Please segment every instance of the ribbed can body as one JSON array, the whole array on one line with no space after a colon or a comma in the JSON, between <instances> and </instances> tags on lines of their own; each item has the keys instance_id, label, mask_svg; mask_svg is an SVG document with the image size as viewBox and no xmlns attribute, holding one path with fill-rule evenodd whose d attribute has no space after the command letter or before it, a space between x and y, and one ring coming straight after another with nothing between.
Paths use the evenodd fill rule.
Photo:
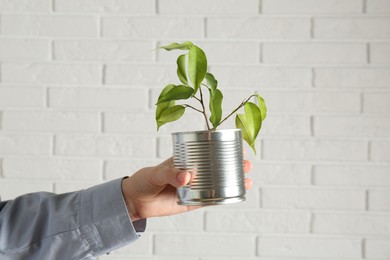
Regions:
<instances>
[{"instance_id":1,"label":"ribbed can body","mask_svg":"<svg viewBox=\"0 0 390 260\"><path fill-rule=\"evenodd\" d=\"M241 129L228 129L230 130L208 131L188 132L172 133L174 151L173 158L175 167L189 171L192 175L191 181L185 186L178 189L179 204L184 205L199 205L224 204L237 202L245 200L245 191L243 165L243 153Z\"/></svg>"}]
</instances>

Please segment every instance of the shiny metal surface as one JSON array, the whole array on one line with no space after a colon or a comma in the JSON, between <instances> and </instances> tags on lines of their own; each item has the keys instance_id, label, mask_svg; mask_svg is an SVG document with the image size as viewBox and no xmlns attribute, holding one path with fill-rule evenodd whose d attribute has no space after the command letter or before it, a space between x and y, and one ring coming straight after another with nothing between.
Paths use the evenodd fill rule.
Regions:
<instances>
[{"instance_id":1,"label":"shiny metal surface","mask_svg":"<svg viewBox=\"0 0 390 260\"><path fill-rule=\"evenodd\" d=\"M172 133L174 153L173 155L175 167L186 170L192 173L192 178L189 184L178 189L179 204L184 205L198 205L225 204L237 202L245 200L245 191L243 165L243 156L241 130L237 129L232 129L228 130L210 131L186 132Z\"/></svg>"}]
</instances>

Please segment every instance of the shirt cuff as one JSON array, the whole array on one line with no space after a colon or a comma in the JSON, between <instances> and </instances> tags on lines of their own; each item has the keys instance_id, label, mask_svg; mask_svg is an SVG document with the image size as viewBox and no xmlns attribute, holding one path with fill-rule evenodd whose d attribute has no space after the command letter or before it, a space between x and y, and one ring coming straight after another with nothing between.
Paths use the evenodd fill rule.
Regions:
<instances>
[{"instance_id":1,"label":"shirt cuff","mask_svg":"<svg viewBox=\"0 0 390 260\"><path fill-rule=\"evenodd\" d=\"M123 197L121 185L122 178L95 186L89 189L81 191L80 211L80 229L82 234L89 244L94 254L99 255L105 254L131 243L139 238L138 232L144 232L146 225L146 220L139 220L132 223Z\"/></svg>"}]
</instances>

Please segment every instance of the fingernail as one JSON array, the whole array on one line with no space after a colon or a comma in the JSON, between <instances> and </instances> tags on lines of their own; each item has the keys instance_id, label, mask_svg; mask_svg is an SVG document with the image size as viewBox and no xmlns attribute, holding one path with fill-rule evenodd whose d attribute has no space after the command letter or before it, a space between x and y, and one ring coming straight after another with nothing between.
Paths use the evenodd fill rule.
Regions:
<instances>
[{"instance_id":1,"label":"fingernail","mask_svg":"<svg viewBox=\"0 0 390 260\"><path fill-rule=\"evenodd\" d=\"M187 173L185 172L180 172L177 176L177 180L181 185L184 181L185 183L186 175Z\"/></svg>"}]
</instances>

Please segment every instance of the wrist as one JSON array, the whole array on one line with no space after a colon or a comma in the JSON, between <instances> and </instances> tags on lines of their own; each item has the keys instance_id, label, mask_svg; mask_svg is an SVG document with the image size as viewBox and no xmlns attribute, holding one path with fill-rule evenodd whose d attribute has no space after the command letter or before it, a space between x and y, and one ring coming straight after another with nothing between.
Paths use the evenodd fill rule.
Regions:
<instances>
[{"instance_id":1,"label":"wrist","mask_svg":"<svg viewBox=\"0 0 390 260\"><path fill-rule=\"evenodd\" d=\"M130 220L133 222L141 219L139 216L137 208L129 192L128 188L130 185L131 180L127 177L128 178L123 179L121 184L123 197L126 205Z\"/></svg>"}]
</instances>

